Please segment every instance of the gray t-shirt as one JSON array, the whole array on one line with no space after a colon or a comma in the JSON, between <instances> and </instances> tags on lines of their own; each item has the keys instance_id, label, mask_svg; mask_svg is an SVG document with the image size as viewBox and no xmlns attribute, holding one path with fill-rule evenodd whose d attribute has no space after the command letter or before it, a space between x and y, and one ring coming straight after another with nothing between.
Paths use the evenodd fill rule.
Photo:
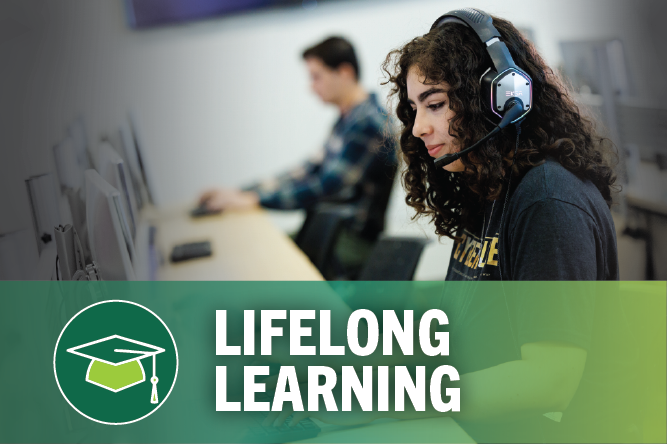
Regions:
<instances>
[{"instance_id":1,"label":"gray t-shirt","mask_svg":"<svg viewBox=\"0 0 667 444\"><path fill-rule=\"evenodd\" d=\"M500 280L514 280L619 280L618 259L614 223L609 209L601 194L592 182L581 179L566 169L555 160L547 159L544 163L529 170L522 179L513 185L505 208L503 195L493 204L487 205L482 227L475 234L465 230L459 233L463 240L454 245L446 280ZM478 241L484 231L484 244Z\"/></svg>"},{"instance_id":2,"label":"gray t-shirt","mask_svg":"<svg viewBox=\"0 0 667 444\"><path fill-rule=\"evenodd\" d=\"M456 243L452 252L447 277L447 281L472 281L467 286L445 285L441 306L450 317L452 328L452 360L462 374L478 371L521 358L520 347L527 343L551 341L568 343L588 351L586 370L578 391L561 423L555 423L538 414L524 420L506 421L501 424L460 423L477 442L496 441L529 442L557 439L566 435L581 422L589 423L596 434L610 427L592 426L601 418L612 418L604 408L604 398L595 391L600 388L590 382L611 377L600 370L621 368L619 362L611 362L599 350L600 339L627 335L627 327L621 322L610 322L622 318L620 300L606 295L562 293L552 296L506 292L489 292L489 287L478 281L499 280L508 281L572 281L619 280L615 231L611 213L601 194L592 182L580 179L554 160L548 159L545 163L530 170L519 180L513 181L504 211L505 195L486 207L483 227L475 233L466 230L459 233L463 240ZM626 364L631 365L634 359L628 350L618 350ZM630 418L613 419L619 427L625 427Z\"/></svg>"}]
</instances>

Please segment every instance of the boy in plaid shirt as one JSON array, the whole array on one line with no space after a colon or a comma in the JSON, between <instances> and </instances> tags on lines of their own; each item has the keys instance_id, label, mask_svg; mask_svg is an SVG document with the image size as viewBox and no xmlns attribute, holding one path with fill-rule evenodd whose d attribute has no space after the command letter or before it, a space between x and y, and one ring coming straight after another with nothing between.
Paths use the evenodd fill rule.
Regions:
<instances>
[{"instance_id":1,"label":"boy in plaid shirt","mask_svg":"<svg viewBox=\"0 0 667 444\"><path fill-rule=\"evenodd\" d=\"M354 247L355 251L337 246L336 250L342 253L342 260L349 265L357 265L363 261L372 243L384 227L384 214L396 167L396 155L389 129L387 114L378 102L375 94L369 94L359 82L359 68L352 44L339 37L331 37L307 50L302 54L310 74L312 88L322 101L337 106L340 111L340 116L322 150L298 168L272 179L258 183L243 190L229 189L212 190L203 194L200 199L210 209L242 209L259 205L274 209L312 209L318 204L325 202L349 203L354 210L353 221L344 232L341 241Z\"/></svg>"}]
</instances>

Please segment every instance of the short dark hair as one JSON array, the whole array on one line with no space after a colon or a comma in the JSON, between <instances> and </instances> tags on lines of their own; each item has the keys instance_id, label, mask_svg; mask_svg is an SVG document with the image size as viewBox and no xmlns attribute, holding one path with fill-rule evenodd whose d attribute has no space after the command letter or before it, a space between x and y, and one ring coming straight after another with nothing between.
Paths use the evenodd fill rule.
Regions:
<instances>
[{"instance_id":1,"label":"short dark hair","mask_svg":"<svg viewBox=\"0 0 667 444\"><path fill-rule=\"evenodd\" d=\"M334 69L338 69L342 64L347 63L351 65L355 72L355 77L358 81L360 77L360 72L358 63L354 48L349 41L341 37L330 37L319 43L305 50L302 55L303 59L316 58L322 61L328 67Z\"/></svg>"}]
</instances>

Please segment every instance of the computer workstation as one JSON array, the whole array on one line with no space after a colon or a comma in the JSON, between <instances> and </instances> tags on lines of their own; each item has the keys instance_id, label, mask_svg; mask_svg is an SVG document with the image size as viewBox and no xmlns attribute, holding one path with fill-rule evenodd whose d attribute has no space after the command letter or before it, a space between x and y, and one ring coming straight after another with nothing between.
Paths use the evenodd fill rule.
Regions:
<instances>
[{"instance_id":1,"label":"computer workstation","mask_svg":"<svg viewBox=\"0 0 667 444\"><path fill-rule=\"evenodd\" d=\"M636 72L626 58L626 43L619 39L605 40L573 41L559 42L563 59L562 70L576 91L579 102L591 112L593 118L603 124L607 135L617 148L619 157L618 174L623 189L617 200L620 205L612 207L617 230L621 267L621 278L630 280L647 279L665 279L666 274L656 264L664 262L667 252L664 247L667 235L667 152L664 148L664 141L667 136L667 108L654 97L638 94L642 87L636 81ZM634 260L623 263L625 258L643 256L639 261Z\"/></svg>"},{"instance_id":2,"label":"computer workstation","mask_svg":"<svg viewBox=\"0 0 667 444\"><path fill-rule=\"evenodd\" d=\"M228 211L204 217L191 217L192 203L159 208L149 203L148 188L140 167L128 159L140 157L133 137L125 137L123 145L105 142L98 144L95 169L76 164L81 171L82 184L77 193L83 190L85 234L90 250L90 261L95 264L97 277L103 280L323 280L322 275L291 239L273 225L267 213L260 208L244 211ZM415 435L424 440L433 441L473 442L452 419L435 418L426 420L402 421L398 427L394 421L384 420L361 427L344 427L319 424L309 429L305 435L285 434L285 429L263 428L264 437L258 440L269 442L286 442L309 437L307 442L324 442L349 439L363 433L384 441L411 441ZM211 256L179 262L170 261L168 255L180 243L210 241Z\"/></svg>"},{"instance_id":3,"label":"computer workstation","mask_svg":"<svg viewBox=\"0 0 667 444\"><path fill-rule=\"evenodd\" d=\"M54 157L61 186L61 192L68 202L71 211L74 231L66 224L58 226L54 232L60 241L59 250L59 257L71 257L65 251L79 251L87 264L97 271L92 275L86 272L85 277L95 277L106 280L132 280L148 277L134 272L137 263L136 250L149 247L140 247L138 242L144 239L138 236L137 221L139 211L130 174L122 158L110 144L102 142L99 147L97 169L92 169L88 159L87 151L81 142L75 144L73 136L69 135L54 148ZM68 266L61 266L58 270L58 279L69 280L75 276ZM65 241L75 245L64 245ZM81 274L77 274L77 278L82 278ZM61 274L66 269L66 275Z\"/></svg>"},{"instance_id":4,"label":"computer workstation","mask_svg":"<svg viewBox=\"0 0 667 444\"><path fill-rule=\"evenodd\" d=\"M122 196L121 200L122 208L127 220L132 239L135 240L138 222L137 220L139 208L137 204L134 188L133 181L131 181L129 172L124 161L114 148L109 144L103 142L100 146L99 154L100 156L100 165L98 170L102 178L120 192Z\"/></svg>"},{"instance_id":5,"label":"computer workstation","mask_svg":"<svg viewBox=\"0 0 667 444\"><path fill-rule=\"evenodd\" d=\"M639 255L643 255L643 267L636 276L627 277L626 279L664 280L667 276L662 268L656 265L665 261L667 254L665 247L667 240L667 151L664 146L664 141L667 134L667 109L661 104L646 100L630 99L619 102L616 106L621 144L620 149L624 162L624 180L621 203L624 219L621 226L622 236L619 241L633 244Z\"/></svg>"},{"instance_id":6,"label":"computer workstation","mask_svg":"<svg viewBox=\"0 0 667 444\"><path fill-rule=\"evenodd\" d=\"M70 133L53 150L55 165L58 175L61 199L67 200L72 213L72 221L63 220L62 225L72 222L79 237L83 252L88 263L94 262L99 270L99 279L107 280L322 280L322 276L290 239L272 225L267 215L261 210L210 215L208 211L199 212L211 217L193 218L190 204L158 208L152 204L153 198L134 123L128 121L122 125L114 137L106 137L96 146L95 155L91 156L83 141L76 143ZM96 159L95 169L91 168L90 158Z\"/></svg>"}]
</instances>

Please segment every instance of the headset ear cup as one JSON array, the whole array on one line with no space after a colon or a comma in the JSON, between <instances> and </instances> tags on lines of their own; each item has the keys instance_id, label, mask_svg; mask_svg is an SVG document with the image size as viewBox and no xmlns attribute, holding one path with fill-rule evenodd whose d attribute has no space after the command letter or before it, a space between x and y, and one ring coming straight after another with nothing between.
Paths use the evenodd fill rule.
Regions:
<instances>
[{"instance_id":1,"label":"headset ear cup","mask_svg":"<svg viewBox=\"0 0 667 444\"><path fill-rule=\"evenodd\" d=\"M494 69L490 69L481 77L480 81L482 92L481 99L483 102L483 107L485 111L486 117L490 119L493 123L498 123L500 120L497 114L493 112L492 108L494 103L493 96L493 80L499 75Z\"/></svg>"}]
</instances>

